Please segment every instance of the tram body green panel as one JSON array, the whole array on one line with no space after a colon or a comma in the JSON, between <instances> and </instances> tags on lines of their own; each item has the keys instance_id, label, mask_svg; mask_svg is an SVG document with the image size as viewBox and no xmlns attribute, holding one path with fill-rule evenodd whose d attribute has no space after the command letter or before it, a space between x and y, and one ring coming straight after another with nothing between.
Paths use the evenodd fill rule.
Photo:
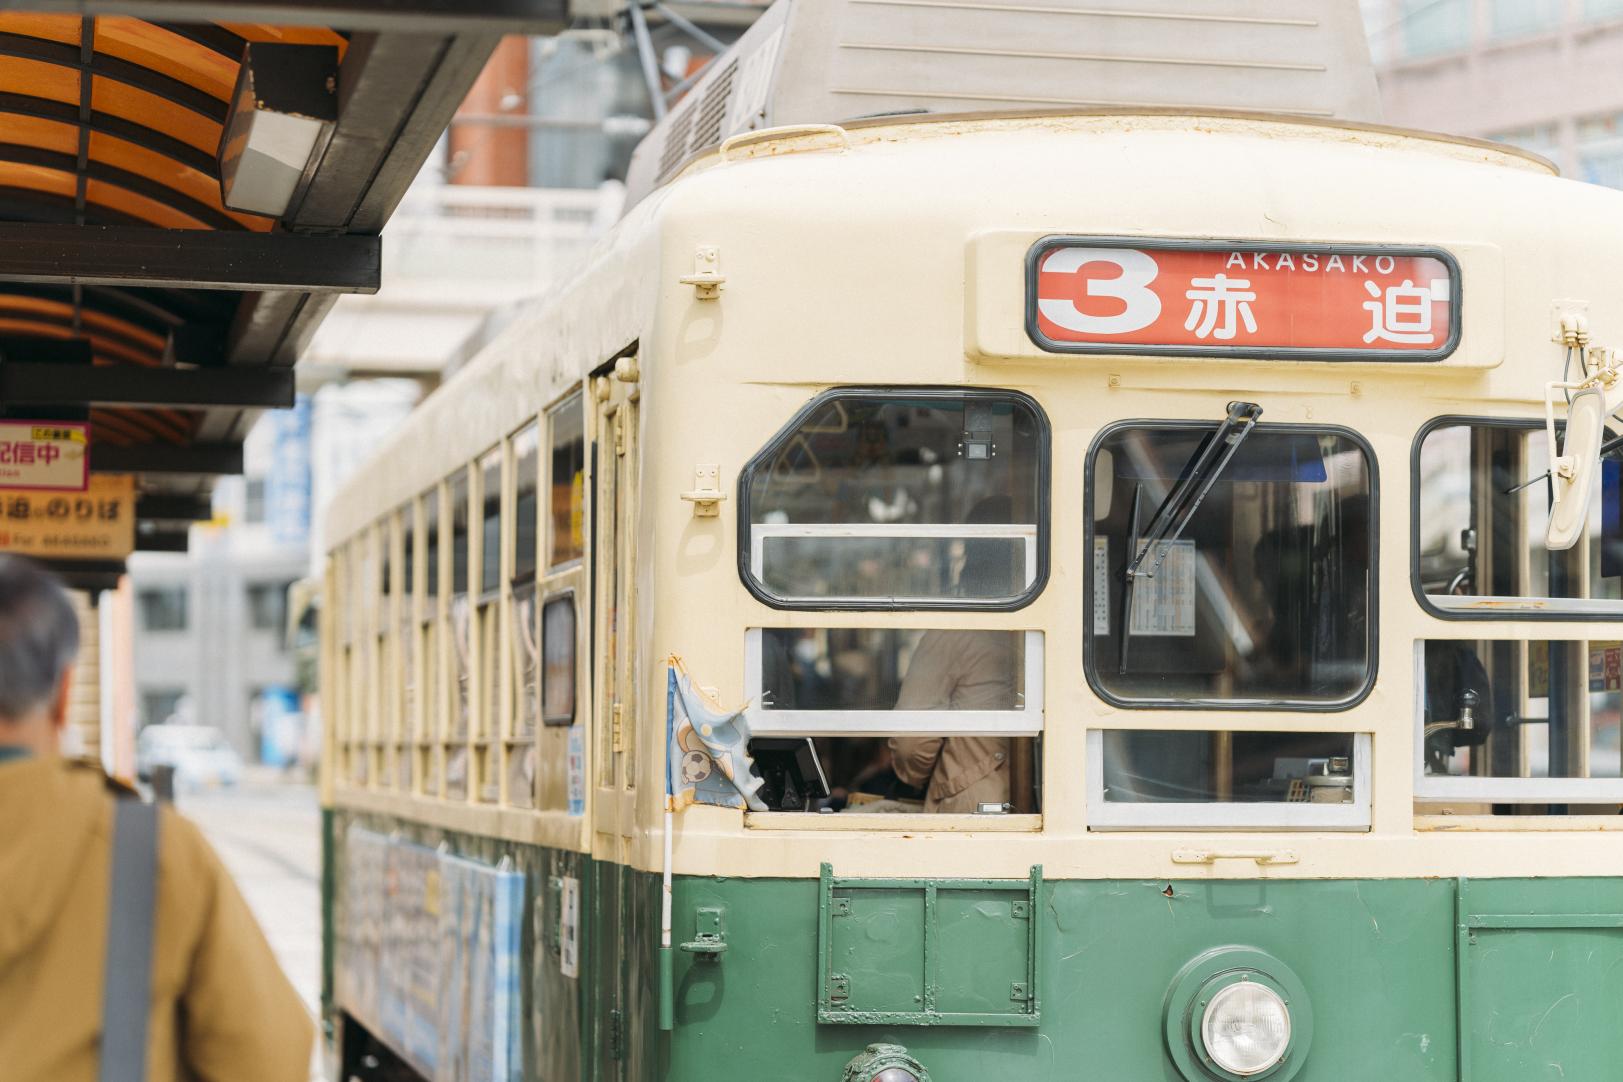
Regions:
<instances>
[{"instance_id":1,"label":"tram body green panel","mask_svg":"<svg viewBox=\"0 0 1623 1082\"><path fill-rule=\"evenodd\" d=\"M493 864L507 858L526 875L529 912L523 947L526 1082L706 1082L744 1068L783 1082L837 1082L847 1061L873 1042L903 1044L939 1081L1014 1077L1026 1082L1183 1082L1165 1046L1167 995L1185 964L1216 947L1239 946L1277 958L1299 978L1313 1007L1312 1039L1292 1082L1515 1082L1616 1077L1623 1045L1623 879L1511 880L1043 881L1035 914L1037 1025L818 1022L821 881L677 877L672 911L676 944L696 938L699 908L719 909L727 947L717 960L676 952L674 1032L658 1030L659 877L576 854L451 833L396 820L338 812L328 838L340 870L344 832L350 821ZM1019 969L1000 956L1016 948L1007 899L965 893L943 919L972 930L920 977L913 967L924 937L905 917L925 918L915 893L880 887L868 900L896 902L861 911L832 953L858 997L869 979L883 1011L905 997L935 995L948 1011L989 1015ZM580 884L579 977L562 974L559 930L564 879Z\"/></svg>"}]
</instances>

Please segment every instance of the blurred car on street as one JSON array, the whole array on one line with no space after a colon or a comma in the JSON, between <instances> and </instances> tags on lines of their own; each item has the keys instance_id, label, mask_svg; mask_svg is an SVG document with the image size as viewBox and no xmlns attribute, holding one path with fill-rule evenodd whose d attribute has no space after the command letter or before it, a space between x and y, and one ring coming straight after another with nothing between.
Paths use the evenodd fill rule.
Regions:
<instances>
[{"instance_id":1,"label":"blurred car on street","mask_svg":"<svg viewBox=\"0 0 1623 1082\"><path fill-rule=\"evenodd\" d=\"M220 729L204 725L167 723L147 726L137 735L137 776L143 781L151 781L155 768L172 767L174 787L178 792L237 786L241 780L243 764L240 756L229 744Z\"/></svg>"}]
</instances>

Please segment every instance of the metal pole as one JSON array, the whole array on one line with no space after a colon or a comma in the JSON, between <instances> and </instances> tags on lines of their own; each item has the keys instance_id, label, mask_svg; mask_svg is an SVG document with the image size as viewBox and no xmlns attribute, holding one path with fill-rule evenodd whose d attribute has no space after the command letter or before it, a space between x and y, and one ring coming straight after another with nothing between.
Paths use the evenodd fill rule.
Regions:
<instances>
[{"instance_id":1,"label":"metal pole","mask_svg":"<svg viewBox=\"0 0 1623 1082\"><path fill-rule=\"evenodd\" d=\"M650 97L651 106L656 123L665 117L667 109L651 38L643 11L639 3L633 1L627 9L643 75Z\"/></svg>"},{"instance_id":2,"label":"metal pole","mask_svg":"<svg viewBox=\"0 0 1623 1082\"><path fill-rule=\"evenodd\" d=\"M717 54L724 52L728 46L685 17L670 9L663 3L655 2L652 6L654 10L660 13L666 20L703 44Z\"/></svg>"}]
</instances>

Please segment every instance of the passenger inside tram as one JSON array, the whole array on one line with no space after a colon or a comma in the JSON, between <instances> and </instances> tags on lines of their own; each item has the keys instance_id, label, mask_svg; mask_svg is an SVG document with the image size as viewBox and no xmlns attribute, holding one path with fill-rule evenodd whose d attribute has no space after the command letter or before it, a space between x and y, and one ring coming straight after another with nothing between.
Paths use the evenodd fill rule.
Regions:
<instances>
[{"instance_id":1,"label":"passenger inside tram","mask_svg":"<svg viewBox=\"0 0 1623 1082\"><path fill-rule=\"evenodd\" d=\"M746 480L754 539L751 570L757 584L780 608L971 609L1021 598L1036 576L1039 475L1046 449L1038 417L1024 399L998 392L910 395L877 393L837 396L809 411L753 462ZM871 736L816 735L811 742L829 792L813 800L804 757L758 740L752 748L771 792L797 795L784 810L993 814L1036 811L1035 738L929 731L931 715L947 711L993 712L983 728L995 730L1024 709L1028 633L971 627L941 628L924 612L912 627L763 628L760 632L761 710L799 713L808 733L855 712L872 712Z\"/></svg>"}]
</instances>

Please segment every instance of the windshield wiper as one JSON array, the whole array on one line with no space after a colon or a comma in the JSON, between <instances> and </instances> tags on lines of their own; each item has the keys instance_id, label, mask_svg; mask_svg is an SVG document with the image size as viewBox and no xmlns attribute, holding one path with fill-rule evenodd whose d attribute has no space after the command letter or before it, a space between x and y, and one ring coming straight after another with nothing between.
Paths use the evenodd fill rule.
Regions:
<instances>
[{"instance_id":1,"label":"windshield wiper","mask_svg":"<svg viewBox=\"0 0 1623 1082\"><path fill-rule=\"evenodd\" d=\"M1244 441L1255 427L1263 411L1260 405L1250 402L1230 402L1225 418L1211 435L1199 446L1180 472L1178 479L1157 508L1141 538L1137 529L1138 499L1136 493L1132 510L1129 543L1130 559L1126 567L1121 620L1119 673L1127 674L1128 649L1132 637L1131 618L1135 587L1138 578L1152 578Z\"/></svg>"}]
</instances>

